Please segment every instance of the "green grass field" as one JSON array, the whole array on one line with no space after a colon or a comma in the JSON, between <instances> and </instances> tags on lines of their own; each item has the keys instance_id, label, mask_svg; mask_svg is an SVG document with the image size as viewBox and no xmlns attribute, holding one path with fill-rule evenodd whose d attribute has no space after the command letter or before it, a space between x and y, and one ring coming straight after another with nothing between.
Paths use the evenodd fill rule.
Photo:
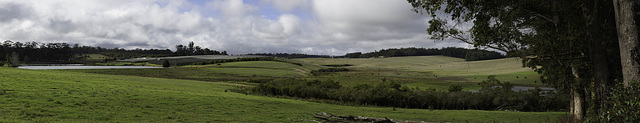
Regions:
<instances>
[{"instance_id":1,"label":"green grass field","mask_svg":"<svg viewBox=\"0 0 640 123\"><path fill-rule=\"evenodd\" d=\"M159 69L111 69L89 70L26 70L0 67L0 87L5 93L0 92L0 122L208 122L288 122L314 120L312 114L323 112L339 115L348 115L416 121L443 122L556 122L557 118L566 112L523 112L501 111L455 110L395 109L384 107L362 107L310 102L312 100L302 100L257 96L224 91L241 86L251 86L255 84L246 82L251 79L273 79L284 78L329 79L337 81L346 86L364 83L377 84L383 79L400 83L407 87L432 88L444 91L453 84L460 84L467 90L476 90L480 88L477 84L489 75L495 75L498 79L523 86L543 86L539 81L539 75L528 68L522 68L519 59L514 58L482 61L467 62L461 59L441 56L419 56L415 57L398 57L378 59L335 59L325 58L291 59L287 61L303 64L300 66L285 62L267 61L255 61L202 65L193 65ZM331 64L349 64L354 66L346 66L350 71L317 76L310 75L310 71L323 68Z\"/></svg>"},{"instance_id":2,"label":"green grass field","mask_svg":"<svg viewBox=\"0 0 640 123\"><path fill-rule=\"evenodd\" d=\"M86 60L97 61L104 61L104 59L112 59L112 57L107 56L100 54L81 54L81 56L85 56L86 58Z\"/></svg>"},{"instance_id":3,"label":"green grass field","mask_svg":"<svg viewBox=\"0 0 640 123\"><path fill-rule=\"evenodd\" d=\"M348 59L342 58L333 59L329 58L292 59L288 61L304 64L301 66L283 62L269 61L255 61L202 65L191 65L168 69L155 70L147 69L96 70L63 70L70 71L119 75L131 75L136 76L195 80L217 82L223 81L228 82L244 82L250 79L262 79L285 78L290 77L325 80L329 79L337 81L346 86L350 86L365 83L374 84L380 82L384 79L400 83L411 88L417 87L422 88L432 88L440 90L446 90L453 84L459 84L463 86L465 90L476 90L480 88L477 84L491 75L496 75L496 78L502 81L510 82L518 86L528 86L539 87L544 86L539 80L539 75L530 69L521 67L520 59L514 58L480 61L467 62L462 59L442 56L417 56L415 57L400 57L367 59L367 58ZM346 67L351 71L319 76L313 76L308 73L312 70L328 67L322 66L328 64L347 64L354 65Z\"/></svg>"},{"instance_id":4,"label":"green grass field","mask_svg":"<svg viewBox=\"0 0 640 123\"><path fill-rule=\"evenodd\" d=\"M521 112L499 111L459 110L450 110L398 109L394 112L391 108L375 107L359 107L335 105L288 99L248 95L224 91L241 85L227 83L131 76L98 74L69 71L45 70L26 70L11 68L0 68L0 89L5 90L0 95L0 122L208 122L291 122L301 120L313 120L312 114L323 112L339 115L348 115L374 117L382 118L387 117L392 119L401 120L440 122L547 122L555 122L558 116L565 114L564 112Z\"/></svg>"},{"instance_id":5,"label":"green grass field","mask_svg":"<svg viewBox=\"0 0 640 123\"><path fill-rule=\"evenodd\" d=\"M517 58L511 58L468 62L463 59L443 56L413 56L409 57L373 58L338 58L334 59L324 58L316 58L294 59L293 61L312 64L325 65L348 64L353 66L346 66L352 71L332 75L332 76L315 77L313 78L330 79L339 81L346 85L353 85L363 83L379 82L384 79L398 82L410 87L433 88L441 90L445 90L452 84L458 84L463 85L464 90L475 90L479 89L478 83L485 79L490 75L495 75L498 80L512 83L519 86L528 86L539 87L544 86L539 79L539 75L531 69L522 67L521 59Z\"/></svg>"},{"instance_id":6,"label":"green grass field","mask_svg":"<svg viewBox=\"0 0 640 123\"><path fill-rule=\"evenodd\" d=\"M519 72L528 72L532 71L531 69L522 67L521 60L520 58L509 58L492 60L474 61L467 62L463 59L443 56L413 56L409 57L374 58L338 58L334 59L322 58L316 58L296 59L294 60L321 65L336 64L351 64L350 68L375 69L389 69L406 71L427 72L431 72L435 74L446 76L458 76L481 75L492 75L505 74Z\"/></svg>"},{"instance_id":7,"label":"green grass field","mask_svg":"<svg viewBox=\"0 0 640 123\"><path fill-rule=\"evenodd\" d=\"M99 69L95 70L89 69L67 70L58 70L61 71L65 71L89 73L94 73L116 75L138 76L145 77L194 80L216 82L244 82L250 79L270 79L279 78L302 77L306 77L310 69L287 63L271 61L253 61L249 62L240 62L224 63L220 65L215 64L209 65L204 65L196 66L192 65L188 66L158 69Z\"/></svg>"}]
</instances>

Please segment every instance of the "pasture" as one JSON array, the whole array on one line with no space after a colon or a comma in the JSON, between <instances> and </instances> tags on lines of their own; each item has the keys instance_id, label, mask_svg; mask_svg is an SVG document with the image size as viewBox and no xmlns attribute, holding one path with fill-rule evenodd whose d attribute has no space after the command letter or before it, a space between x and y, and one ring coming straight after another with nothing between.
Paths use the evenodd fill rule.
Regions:
<instances>
[{"instance_id":1,"label":"pasture","mask_svg":"<svg viewBox=\"0 0 640 123\"><path fill-rule=\"evenodd\" d=\"M565 112L523 112L501 111L460 110L433 110L392 108L347 106L311 102L298 100L248 95L239 93L227 92L225 90L244 85L221 82L214 82L119 75L109 75L68 71L48 70L28 70L12 68L0 68L0 111L0 121L5 122L286 122L315 120L311 114L323 112L339 115L348 115L387 118L398 120L441 122L521 122L554 122Z\"/></svg>"},{"instance_id":2,"label":"pasture","mask_svg":"<svg viewBox=\"0 0 640 123\"><path fill-rule=\"evenodd\" d=\"M521 59L517 58L511 58L468 62L463 59L443 56L413 56L409 57L373 58L337 58L333 59L323 58L294 59L290 61L320 65L340 65L347 64L352 66L344 66L352 71L335 74L330 76L315 77L315 78L328 79L339 81L347 85L353 85L365 82L379 82L383 79L402 83L410 87L429 88L434 88L440 90L446 89L453 84L460 84L467 90L473 90L478 89L477 83L485 79L490 75L495 75L497 79L519 86L541 87L544 86L539 79L539 75L531 69L522 67Z\"/></svg>"},{"instance_id":3,"label":"pasture","mask_svg":"<svg viewBox=\"0 0 640 123\"><path fill-rule=\"evenodd\" d=\"M189 65L168 69L153 70L143 69L101 70L62 70L80 72L151 77L177 79L186 79L204 81L218 82L223 81L237 83L243 83L251 79L274 79L291 77L300 78L326 80L330 79L339 82L344 85L349 86L365 83L376 83L386 80L397 82L412 88L416 87L426 89L432 88L439 90L445 90L454 84L462 85L465 90L475 90L479 89L478 83L485 79L490 75L496 75L496 78L502 81L509 82L517 86L540 87L544 86L540 81L537 73L528 68L523 68L518 58L513 58L467 62L459 58L440 56L416 56L412 57L372 58L374 59L362 58L349 59L341 58L319 58L289 59L288 62L299 63L303 65L301 66L283 62L271 61L256 61L234 62L217 64L199 65ZM345 66L349 71L316 76L311 75L310 71L328 67L322 65L335 65L338 64L347 64L352 66Z\"/></svg>"},{"instance_id":4,"label":"pasture","mask_svg":"<svg viewBox=\"0 0 640 123\"><path fill-rule=\"evenodd\" d=\"M208 122L285 122L318 120L313 118L313 114L323 112L338 115L348 115L416 121L443 122L553 122L566 112L524 112L468 110L439 110L413 109L361 106L320 103L312 99L303 99L249 95L227 91L234 88L256 85L249 80L267 80L287 78L300 78L325 80L329 79L340 82L344 87L365 83L374 84L383 81L393 81L412 88L445 90L455 84L462 85L465 90L479 90L478 82L484 80L489 75L497 75L498 79L523 86L542 86L536 73L527 68L522 68L515 58L483 61L466 62L461 59L441 56L418 56L416 57L398 57L378 59L335 59L325 58L289 59L285 62L271 61L250 61L203 65L191 65L158 69L46 70L28 70L0 67L0 121L7 122ZM311 71L329 67L323 65L349 64L347 72L339 72L316 76L310 74ZM134 63L118 62L124 65L151 65L148 63ZM465 66L474 69L465 70Z\"/></svg>"}]
</instances>

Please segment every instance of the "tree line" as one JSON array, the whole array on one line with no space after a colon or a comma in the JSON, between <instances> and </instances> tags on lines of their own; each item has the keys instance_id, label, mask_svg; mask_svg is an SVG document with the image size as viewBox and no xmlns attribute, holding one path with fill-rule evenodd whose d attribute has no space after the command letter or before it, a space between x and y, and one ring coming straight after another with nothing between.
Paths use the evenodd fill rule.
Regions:
<instances>
[{"instance_id":1,"label":"tree line","mask_svg":"<svg viewBox=\"0 0 640 123\"><path fill-rule=\"evenodd\" d=\"M379 56L385 57L389 57L412 56L423 56L440 55L454 57L458 58L462 58L468 61L486 60L493 59L505 58L506 56L498 52L476 49L469 49L453 47L448 47L439 49L435 48L430 48L430 49L410 47L411 48L405 48L395 49L397 48L384 49L368 53L354 52L356 53L348 53L343 57L350 58L364 58L381 57Z\"/></svg>"},{"instance_id":2,"label":"tree line","mask_svg":"<svg viewBox=\"0 0 640 123\"><path fill-rule=\"evenodd\" d=\"M200 46L194 46L194 42L190 42L188 46L178 45L176 46L177 50L175 53L168 49L137 49L127 50L123 48L104 48L97 46L81 46L77 44L72 45L65 43L48 43L26 42L25 43L19 42L14 42L10 40L5 40L0 46L0 54L7 57L0 57L0 61L10 61L7 63L16 63L18 61L25 63L29 62L50 63L65 63L80 62L85 58L79 54L101 54L113 58L104 60L111 60L144 57L162 57L184 55L227 55L226 51L219 52L215 50L211 50L207 48L202 49Z\"/></svg>"},{"instance_id":3,"label":"tree line","mask_svg":"<svg viewBox=\"0 0 640 123\"><path fill-rule=\"evenodd\" d=\"M226 51L222 51L222 52L206 48L202 48L199 46L195 46L194 42L190 42L187 46L181 45L177 45L176 48L176 52L173 54L176 56L182 56L199 55L228 55Z\"/></svg>"},{"instance_id":4,"label":"tree line","mask_svg":"<svg viewBox=\"0 0 640 123\"><path fill-rule=\"evenodd\" d=\"M245 58L227 59L221 59L205 61L189 62L185 62L182 64L176 64L179 65L201 65L216 64L220 65L222 63L234 62L251 61L273 61L287 63L300 66L304 66L300 63L292 62L287 60L283 60L273 57L251 57L249 58Z\"/></svg>"},{"instance_id":5,"label":"tree line","mask_svg":"<svg viewBox=\"0 0 640 123\"><path fill-rule=\"evenodd\" d=\"M491 75L487 80L479 84L483 88L478 92L456 91L440 91L433 89L410 88L392 81L384 80L377 84L361 84L353 86L343 86L336 81L330 80L316 80L294 79L295 78L277 80L263 81L255 87L240 87L234 91L259 95L276 96L285 96L324 101L325 102L344 104L366 105L407 108L432 109L455 110L475 109L482 110L504 110L527 111L563 111L567 110L568 104L568 96L552 91L545 91L537 89L515 92L511 90L512 85L505 82L501 82Z\"/></svg>"},{"instance_id":6,"label":"tree line","mask_svg":"<svg viewBox=\"0 0 640 123\"><path fill-rule=\"evenodd\" d=\"M5 40L0 47L0 54L7 57L0 57L0 61L7 61L14 62L19 60L28 62L31 61L61 61L66 62L71 61L75 54L74 49L69 44L65 43L44 43L40 44L35 42L28 42L24 43L18 42L14 42L9 40Z\"/></svg>"},{"instance_id":7,"label":"tree line","mask_svg":"<svg viewBox=\"0 0 640 123\"><path fill-rule=\"evenodd\" d=\"M298 53L251 53L246 55L252 55L269 56L273 57L288 58L332 58L332 56L326 55L314 55Z\"/></svg>"}]
</instances>

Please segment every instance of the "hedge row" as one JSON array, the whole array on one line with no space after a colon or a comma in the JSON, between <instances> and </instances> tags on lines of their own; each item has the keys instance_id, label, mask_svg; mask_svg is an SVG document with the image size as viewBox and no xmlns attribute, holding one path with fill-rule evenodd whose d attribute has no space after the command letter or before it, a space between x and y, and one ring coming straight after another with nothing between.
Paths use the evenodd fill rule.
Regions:
<instances>
[{"instance_id":1,"label":"hedge row","mask_svg":"<svg viewBox=\"0 0 640 123\"><path fill-rule=\"evenodd\" d=\"M512 91L509 83L501 83L491 76L489 79L480 84L483 88L478 92L459 91L455 92L443 91L438 91L434 89L428 89L410 88L394 82L386 81L376 84L361 84L350 87L341 86L338 82L330 80L323 81L317 80L293 79L286 79L276 80L260 83L257 87L240 89L246 93L262 95L281 96L285 96L321 100L326 100L329 102L337 102L364 105L410 108L431 109L438 109L461 110L469 109L488 110L501 110L534 111L565 110L568 106L569 102L567 97L554 91L545 91L538 89L516 92Z\"/></svg>"}]
</instances>

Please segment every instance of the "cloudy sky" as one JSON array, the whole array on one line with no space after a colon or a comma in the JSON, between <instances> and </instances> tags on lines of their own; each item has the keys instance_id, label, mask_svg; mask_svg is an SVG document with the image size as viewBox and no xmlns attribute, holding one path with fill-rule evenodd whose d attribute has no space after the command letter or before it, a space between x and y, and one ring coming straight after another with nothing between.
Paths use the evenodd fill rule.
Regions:
<instances>
[{"instance_id":1,"label":"cloudy sky","mask_svg":"<svg viewBox=\"0 0 640 123\"><path fill-rule=\"evenodd\" d=\"M455 41L432 41L426 33L428 16L411 12L411 6L404 0L214 0L0 0L0 39L23 42L32 41L43 43L59 42L112 48L116 47L130 49L140 48L173 49L175 45L186 44L191 41L200 46L221 51L225 50L232 54L257 53L300 53L330 55L343 55L350 52L371 52L375 50L390 48L411 47L437 48L451 46L468 47L468 45Z\"/></svg>"}]
</instances>

